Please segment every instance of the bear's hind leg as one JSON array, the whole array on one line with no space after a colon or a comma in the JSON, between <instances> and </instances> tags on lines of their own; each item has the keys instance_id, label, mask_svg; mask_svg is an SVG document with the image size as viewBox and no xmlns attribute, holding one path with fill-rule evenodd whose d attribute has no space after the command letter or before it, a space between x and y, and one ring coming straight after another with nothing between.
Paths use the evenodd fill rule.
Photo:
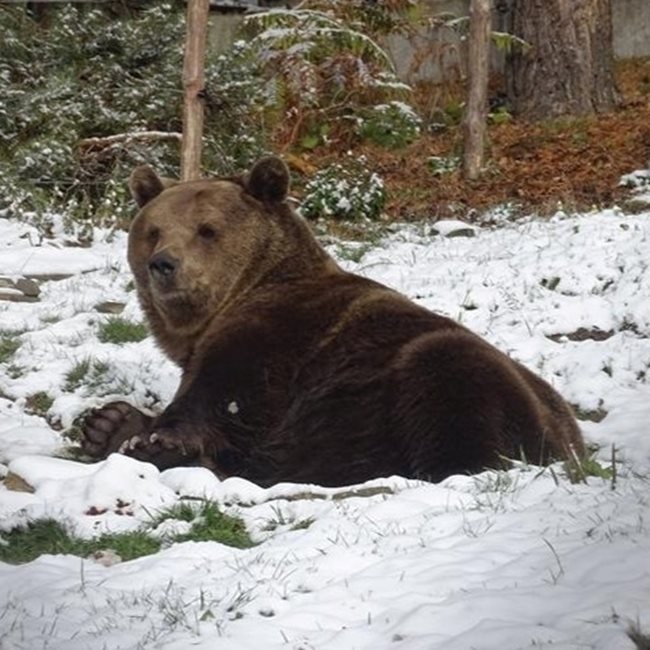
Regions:
<instances>
[{"instance_id":1,"label":"bear's hind leg","mask_svg":"<svg viewBox=\"0 0 650 650\"><path fill-rule=\"evenodd\" d=\"M507 460L524 458L533 463L546 463L553 451L546 430L549 421L544 416L543 407L533 390L518 372L514 363L498 351L467 332L451 330L424 335L408 344L402 351L395 365L396 398L393 429L398 432L411 476L437 482L452 474L476 473L487 469L507 466Z\"/></svg>"}]
</instances>

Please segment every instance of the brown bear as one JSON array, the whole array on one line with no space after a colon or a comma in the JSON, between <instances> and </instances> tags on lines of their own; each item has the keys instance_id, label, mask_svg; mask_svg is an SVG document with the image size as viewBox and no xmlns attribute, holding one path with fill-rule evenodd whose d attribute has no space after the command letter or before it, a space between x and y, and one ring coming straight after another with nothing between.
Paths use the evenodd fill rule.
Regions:
<instances>
[{"instance_id":1,"label":"brown bear","mask_svg":"<svg viewBox=\"0 0 650 650\"><path fill-rule=\"evenodd\" d=\"M257 162L248 175L172 184L162 180L148 167L136 168L130 179L131 191L140 209L129 230L128 256L140 301L159 346L182 368L182 380L172 403L157 417L148 416L125 402L112 402L89 415L84 424L83 449L99 459L115 451L153 463L161 469L182 465L207 466L220 477L239 475L264 486L285 480L336 486L392 475L437 481L455 473L475 473L521 457L534 464L584 454L583 439L568 405L549 384L456 322L427 310L381 284L342 270L317 242L307 225L288 205L289 174L285 163L272 155Z\"/></svg>"}]
</instances>

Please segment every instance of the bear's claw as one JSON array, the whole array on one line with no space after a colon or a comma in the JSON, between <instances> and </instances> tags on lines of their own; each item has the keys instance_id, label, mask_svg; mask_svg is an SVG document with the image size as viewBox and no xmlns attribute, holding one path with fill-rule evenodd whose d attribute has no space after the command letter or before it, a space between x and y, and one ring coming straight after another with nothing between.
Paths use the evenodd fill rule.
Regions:
<instances>
[{"instance_id":1,"label":"bear's claw","mask_svg":"<svg viewBox=\"0 0 650 650\"><path fill-rule=\"evenodd\" d=\"M173 431L157 431L146 437L137 434L124 440L117 449L118 453L132 456L141 460L147 460L164 452L176 452L184 457L189 455L188 450L183 439L179 438Z\"/></svg>"}]
</instances>

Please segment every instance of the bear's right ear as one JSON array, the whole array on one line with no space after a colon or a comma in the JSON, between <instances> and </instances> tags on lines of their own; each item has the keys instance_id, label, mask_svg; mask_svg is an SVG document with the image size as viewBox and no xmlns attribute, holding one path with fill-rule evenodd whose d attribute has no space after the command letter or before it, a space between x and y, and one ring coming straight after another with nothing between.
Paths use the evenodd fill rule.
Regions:
<instances>
[{"instance_id":1,"label":"bear's right ear","mask_svg":"<svg viewBox=\"0 0 650 650\"><path fill-rule=\"evenodd\" d=\"M129 187L132 195L139 207L143 207L162 192L163 190L177 183L173 179L161 178L149 167L144 165L136 168L132 173L129 179Z\"/></svg>"}]
</instances>

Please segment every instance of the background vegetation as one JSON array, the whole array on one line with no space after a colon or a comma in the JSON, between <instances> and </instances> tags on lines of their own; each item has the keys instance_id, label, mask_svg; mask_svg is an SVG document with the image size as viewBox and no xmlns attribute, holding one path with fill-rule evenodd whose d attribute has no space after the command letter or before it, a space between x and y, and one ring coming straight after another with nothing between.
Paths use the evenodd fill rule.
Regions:
<instances>
[{"instance_id":1,"label":"background vegetation","mask_svg":"<svg viewBox=\"0 0 650 650\"><path fill-rule=\"evenodd\" d=\"M444 216L504 204L554 210L559 202L571 207L610 203L618 198L616 187L621 174L640 167L650 152L650 66L647 61L628 62L619 77L627 101L620 112L606 116L546 121L533 126L515 122L499 98L499 79L494 80L487 172L477 184L464 181L457 165L463 141L458 128L463 113L463 85L448 80L439 87L421 82L411 88L398 79L384 50L378 45L385 34L410 34L423 20L416 3L401 0L379 3L309 0L300 10L255 13L244 21L233 45L208 57L206 70L204 167L207 174L229 174L243 170L264 151L280 152L289 160L307 216L355 220L377 219L387 211L396 219ZM0 216L16 217L38 226L45 237L53 232L57 214L63 215L63 228L82 243L92 236L92 225L123 227L132 211L124 182L134 165L146 162L167 176L178 175L182 101L181 76L185 5L180 0L65 4L48 5L44 19L17 5L0 5L0 177L4 190L0 199ZM426 18L448 29L463 29L463 23L450 17ZM341 200L340 174L344 176L344 194L358 198L353 207ZM112 142L91 140L121 134L125 137ZM421 63L430 53L424 47L416 59ZM156 137L139 137L142 132L158 133Z\"/></svg>"}]
</instances>

